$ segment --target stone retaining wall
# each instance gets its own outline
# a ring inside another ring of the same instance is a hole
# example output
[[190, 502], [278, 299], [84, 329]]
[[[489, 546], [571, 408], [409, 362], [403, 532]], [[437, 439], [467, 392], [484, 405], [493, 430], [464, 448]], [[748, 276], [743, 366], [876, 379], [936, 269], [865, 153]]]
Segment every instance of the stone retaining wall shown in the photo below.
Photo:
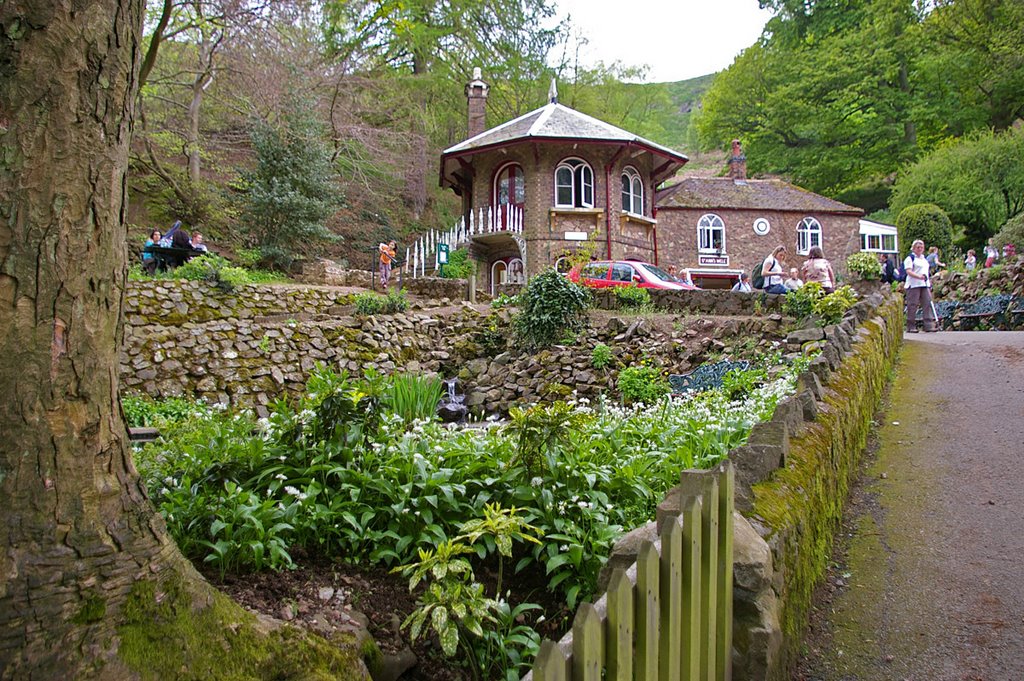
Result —
[[[746, 443], [728, 454], [736, 466], [736, 508], [734, 519], [734, 591], [733, 680], [786, 680], [799, 651], [810, 608], [813, 589], [824, 574], [848, 489], [865, 446], [871, 422], [902, 342], [903, 297], [876, 293], [854, 306], [839, 325], [793, 331], [786, 339], [788, 349], [822, 349], [822, 353], [799, 379], [797, 394], [780, 402], [771, 420], [754, 426]], [[655, 539], [661, 522], [680, 512], [678, 487], [659, 506], [657, 520], [626, 535], [616, 545], [608, 567], [632, 563], [640, 539]]]
[[[310, 370], [319, 362], [360, 375], [364, 370], [432, 372], [458, 377], [468, 405], [479, 413], [505, 413], [513, 405], [561, 399], [573, 393], [590, 398], [615, 386], [619, 369], [646, 358], [672, 373], [682, 373], [700, 364], [711, 352], [728, 354], [781, 340], [783, 317], [775, 314], [713, 322], [692, 315], [681, 319], [671, 331], [656, 329], [649, 320], [613, 317], [578, 335], [572, 344], [549, 348], [536, 355], [517, 353], [510, 348], [511, 313], [451, 304], [442, 311], [414, 310], [404, 314], [366, 318], [354, 316], [353, 293], [324, 286], [244, 286], [226, 294], [201, 282], [177, 281], [132, 282], [127, 293], [125, 339], [121, 364], [122, 385], [126, 390], [161, 397], [184, 395], [201, 397], [209, 401], [261, 408], [274, 399], [303, 390]], [[594, 369], [591, 352], [599, 342], [613, 347], [613, 361], [606, 369]]]
[[[320, 259], [304, 265], [299, 280], [310, 285], [322, 285], [344, 287], [379, 288], [379, 274], [373, 271], [353, 269], [344, 269], [332, 260]], [[413, 295], [437, 299], [446, 298], [457, 301], [465, 299], [467, 294], [467, 281], [463, 279], [452, 279], [437, 277], [412, 277], [408, 271], [394, 270], [391, 277], [391, 286], [400, 286]]]
[[[746, 316], [777, 313], [781, 313], [784, 296], [764, 293], [759, 291], [751, 293], [734, 293], [728, 290], [673, 291], [654, 289], [647, 289], [651, 296], [652, 302], [657, 309], [671, 312], [686, 313], [698, 313], [722, 316]], [[613, 289], [594, 290], [595, 306], [601, 309], [619, 309], [619, 304]]]

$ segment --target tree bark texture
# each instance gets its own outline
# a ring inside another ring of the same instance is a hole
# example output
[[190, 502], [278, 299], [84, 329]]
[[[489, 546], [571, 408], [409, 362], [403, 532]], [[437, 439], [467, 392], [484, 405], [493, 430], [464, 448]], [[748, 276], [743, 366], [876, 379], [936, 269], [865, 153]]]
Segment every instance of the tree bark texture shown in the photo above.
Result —
[[196, 576], [167, 535], [161, 518], [153, 509], [131, 461], [118, 395], [118, 367], [127, 266], [125, 215], [127, 150], [131, 135], [140, 56], [144, 0], [4, 0], [0, 10], [0, 397], [0, 678], [118, 678], [115, 629], [122, 604], [136, 582], [176, 572], [191, 580]]

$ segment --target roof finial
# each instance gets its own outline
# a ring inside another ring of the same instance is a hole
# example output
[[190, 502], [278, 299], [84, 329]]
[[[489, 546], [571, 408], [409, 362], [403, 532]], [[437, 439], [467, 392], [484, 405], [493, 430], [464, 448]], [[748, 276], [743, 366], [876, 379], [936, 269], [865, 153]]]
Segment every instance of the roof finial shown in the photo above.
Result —
[[549, 99], [549, 102], [554, 104], [558, 103], [558, 96], [556, 80], [553, 76], [550, 86], [548, 95]]

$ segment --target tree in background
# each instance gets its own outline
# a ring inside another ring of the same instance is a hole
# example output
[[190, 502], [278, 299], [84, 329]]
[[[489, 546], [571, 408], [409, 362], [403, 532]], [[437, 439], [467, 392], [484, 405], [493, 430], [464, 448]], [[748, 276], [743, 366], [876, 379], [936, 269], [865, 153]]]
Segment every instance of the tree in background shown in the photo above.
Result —
[[917, 204], [906, 207], [898, 214], [896, 224], [899, 242], [908, 253], [911, 245], [917, 239], [922, 240], [927, 247], [937, 246], [943, 253], [947, 252], [952, 243], [953, 235], [952, 224], [948, 216], [941, 208], [933, 204]]
[[242, 210], [241, 225], [252, 246], [259, 248], [268, 264], [287, 267], [296, 256], [315, 253], [320, 246], [337, 238], [325, 227], [324, 222], [343, 201], [334, 182], [330, 148], [326, 145], [324, 128], [315, 113], [311, 102], [298, 95], [277, 123], [258, 122], [252, 132], [252, 141], [256, 156], [256, 168], [243, 174], [246, 191], [241, 201]]
[[1024, 250], [1024, 213], [1021, 213], [1008, 220], [996, 234], [993, 239], [994, 245], [999, 249], [1008, 244], [1014, 244], [1019, 250]]
[[901, 172], [897, 180], [890, 205], [895, 215], [908, 206], [925, 202], [939, 205], [962, 232], [959, 242], [963, 248], [981, 248], [1008, 220], [1024, 211], [1024, 129], [1012, 128], [1004, 132], [980, 131], [944, 144]]

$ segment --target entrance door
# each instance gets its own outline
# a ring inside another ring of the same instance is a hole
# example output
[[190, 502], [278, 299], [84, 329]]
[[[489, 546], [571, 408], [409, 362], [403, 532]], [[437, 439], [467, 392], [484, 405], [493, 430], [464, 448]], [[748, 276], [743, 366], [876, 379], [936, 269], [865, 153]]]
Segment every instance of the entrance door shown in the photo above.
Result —
[[500, 229], [508, 229], [510, 212], [520, 212], [525, 202], [525, 186], [522, 168], [517, 163], [510, 163], [501, 167], [495, 177], [494, 196], [494, 206], [497, 212]]
[[508, 271], [506, 262], [500, 260], [493, 263], [491, 270], [491, 297], [497, 296], [498, 286], [508, 283]]

